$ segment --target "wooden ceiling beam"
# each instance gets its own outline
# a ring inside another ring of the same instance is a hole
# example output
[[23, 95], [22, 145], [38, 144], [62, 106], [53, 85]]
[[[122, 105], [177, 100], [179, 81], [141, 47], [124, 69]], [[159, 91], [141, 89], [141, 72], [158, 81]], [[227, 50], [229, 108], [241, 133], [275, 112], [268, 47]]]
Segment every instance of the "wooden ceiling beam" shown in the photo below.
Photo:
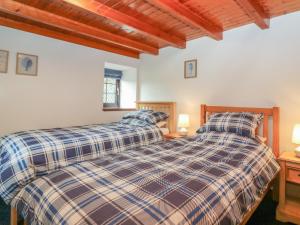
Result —
[[8, 14], [15, 15], [38, 22], [55, 27], [70, 31], [86, 36], [99, 40], [104, 41], [115, 44], [142, 52], [158, 55], [158, 48], [124, 37], [114, 34], [110, 32], [81, 23], [61, 16], [56, 15], [52, 13], [29, 6], [21, 3], [10, 0], [6, 0], [4, 1], [0, 1], [0, 11]]
[[135, 58], [139, 58], [139, 52], [128, 49], [128, 50], [118, 48], [105, 43], [101, 43], [94, 41], [86, 39], [72, 35], [68, 35], [64, 33], [33, 25], [23, 22], [7, 18], [1, 17], [0, 18], [0, 25], [28, 32], [33, 33], [44, 36], [69, 42], [85, 46], [114, 53]]
[[223, 36], [222, 34], [223, 30], [223, 29], [212, 23], [212, 22], [191, 10], [183, 4], [176, 0], [146, 0], [151, 3], [155, 6], [169, 13], [176, 18], [178, 18], [193, 26], [201, 29], [211, 37], [215, 39], [216, 40], [222, 40]]
[[76, 6], [87, 11], [108, 19], [118, 23], [124, 25], [128, 26], [136, 30], [157, 40], [162, 41], [171, 45], [175, 47], [181, 48], [185, 48], [186, 44], [186, 40], [184, 40], [174, 35], [168, 33], [157, 27], [142, 21], [134, 17], [119, 11], [108, 6], [100, 2], [93, 0], [62, 0], [62, 1]]
[[270, 19], [268, 15], [264, 10], [261, 5], [260, 6], [257, 0], [234, 0], [244, 11], [247, 15], [253, 19], [256, 25], [260, 27], [262, 29], [268, 29], [270, 24]]

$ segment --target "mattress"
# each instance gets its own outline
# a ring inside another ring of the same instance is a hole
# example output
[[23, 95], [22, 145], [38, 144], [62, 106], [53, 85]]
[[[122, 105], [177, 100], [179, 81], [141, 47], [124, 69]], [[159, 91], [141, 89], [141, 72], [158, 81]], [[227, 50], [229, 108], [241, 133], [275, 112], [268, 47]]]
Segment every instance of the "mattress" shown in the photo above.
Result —
[[30, 224], [152, 224], [199, 224], [203, 225], [220, 224], [239, 224], [247, 212], [255, 203], [279, 171], [279, 167], [270, 148], [256, 139], [247, 138], [228, 133], [207, 132], [191, 137], [183, 138], [136, 148], [116, 154], [112, 153], [100, 158], [71, 165], [44, 176], [40, 177], [29, 183], [18, 193], [11, 203]]

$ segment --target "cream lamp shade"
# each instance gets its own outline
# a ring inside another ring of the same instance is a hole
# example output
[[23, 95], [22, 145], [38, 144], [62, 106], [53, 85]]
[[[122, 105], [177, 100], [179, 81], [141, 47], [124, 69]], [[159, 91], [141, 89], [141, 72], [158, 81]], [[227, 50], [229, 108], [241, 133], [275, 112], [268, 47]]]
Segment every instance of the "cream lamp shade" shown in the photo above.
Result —
[[180, 114], [179, 116], [178, 123], [178, 127], [182, 127], [187, 128], [190, 126], [189, 121], [189, 115], [187, 114]]
[[179, 132], [182, 135], [187, 135], [188, 131], [187, 129], [190, 125], [189, 119], [189, 115], [187, 114], [179, 114], [178, 122]]
[[292, 138], [292, 142], [295, 144], [300, 144], [300, 124], [297, 124], [294, 126]]
[[[294, 144], [298, 144], [299, 145], [300, 143], [300, 124], [296, 124], [293, 129], [292, 141]], [[300, 146], [298, 146], [295, 150], [297, 158], [298, 157], [300, 157]]]

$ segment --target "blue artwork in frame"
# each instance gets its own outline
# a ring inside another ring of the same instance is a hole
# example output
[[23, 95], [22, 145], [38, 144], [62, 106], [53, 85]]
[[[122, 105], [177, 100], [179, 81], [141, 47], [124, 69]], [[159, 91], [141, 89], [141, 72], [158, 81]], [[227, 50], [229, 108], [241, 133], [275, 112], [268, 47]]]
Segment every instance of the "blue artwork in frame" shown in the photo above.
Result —
[[38, 62], [38, 56], [26, 54], [21, 53], [17, 53], [17, 60], [16, 73], [22, 75], [24, 75], [37, 76]]
[[184, 66], [184, 77], [187, 78], [196, 78], [197, 76], [197, 59], [192, 59], [194, 60], [188, 60], [183, 63], [185, 63]]

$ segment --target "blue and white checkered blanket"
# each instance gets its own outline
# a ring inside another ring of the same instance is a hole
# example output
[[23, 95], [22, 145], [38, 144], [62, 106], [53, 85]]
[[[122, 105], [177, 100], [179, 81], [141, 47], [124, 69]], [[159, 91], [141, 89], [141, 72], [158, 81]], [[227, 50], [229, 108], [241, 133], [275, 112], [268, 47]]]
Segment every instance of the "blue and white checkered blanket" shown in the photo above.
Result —
[[36, 130], [15, 133], [5, 136], [0, 139], [0, 195], [8, 204], [22, 187], [39, 177], [58, 169], [75, 163], [98, 158], [107, 153], [118, 153], [128, 149], [161, 141], [163, 137], [159, 128], [154, 125], [146, 124], [146, 122], [134, 119], [130, 120], [123, 120], [120, 122], [101, 125], [90, 125], [67, 128], [63, 128]]
[[217, 132], [206, 132], [190, 138], [177, 139], [136, 148], [116, 154], [112, 153], [98, 159], [77, 163], [36, 179], [21, 190], [11, 203], [23, 217], [27, 218], [28, 224], [38, 225], [55, 224], [74, 224], [81, 225], [86, 224], [105, 225], [128, 224], [132, 225], [137, 224], [151, 225], [158, 224], [186, 224], [203, 225], [228, 224], [235, 225], [240, 224], [246, 214], [256, 202], [279, 171], [279, 167], [270, 148], [256, 140], [231, 133]]

